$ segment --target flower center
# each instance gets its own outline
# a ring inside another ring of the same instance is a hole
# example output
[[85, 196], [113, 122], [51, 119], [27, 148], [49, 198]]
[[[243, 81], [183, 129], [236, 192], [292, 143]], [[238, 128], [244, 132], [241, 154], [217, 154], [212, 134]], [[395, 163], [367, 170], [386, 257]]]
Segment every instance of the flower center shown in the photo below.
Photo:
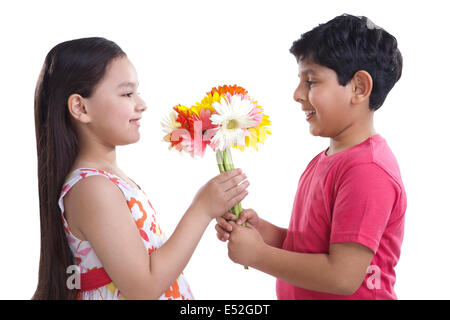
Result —
[[227, 123], [227, 129], [231, 129], [229, 130], [239, 128], [239, 124], [237, 120], [233, 119], [231, 120]]

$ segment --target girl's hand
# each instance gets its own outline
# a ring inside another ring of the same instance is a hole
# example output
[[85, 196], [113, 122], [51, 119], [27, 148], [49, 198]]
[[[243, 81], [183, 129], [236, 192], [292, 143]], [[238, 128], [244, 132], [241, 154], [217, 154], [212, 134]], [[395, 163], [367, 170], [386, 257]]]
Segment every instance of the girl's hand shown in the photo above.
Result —
[[230, 233], [233, 229], [233, 225], [228, 221], [234, 221], [237, 225], [241, 225], [245, 223], [250, 223], [253, 227], [258, 228], [259, 218], [256, 212], [252, 209], [244, 209], [242, 213], [240, 214], [238, 220], [234, 214], [227, 212], [222, 216], [215, 219], [217, 223], [215, 227], [217, 234], [218, 239], [224, 242], [228, 240], [230, 236]]
[[242, 201], [248, 194], [247, 188], [250, 183], [246, 180], [246, 176], [241, 169], [234, 169], [223, 173], [215, 177], [208, 182], [197, 192], [192, 205], [208, 215], [211, 219], [219, 217], [229, 210], [235, 205]]

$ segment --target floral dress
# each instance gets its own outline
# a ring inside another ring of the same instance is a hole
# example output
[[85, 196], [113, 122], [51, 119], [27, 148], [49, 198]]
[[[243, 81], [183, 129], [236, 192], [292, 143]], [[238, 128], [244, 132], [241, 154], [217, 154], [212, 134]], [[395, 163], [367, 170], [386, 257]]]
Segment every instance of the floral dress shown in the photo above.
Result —
[[[139, 231], [142, 240], [149, 254], [163, 245], [167, 239], [165, 235], [162, 231], [156, 219], [156, 213], [146, 195], [141, 188], [137, 189], [119, 177], [105, 171], [101, 170], [86, 168], [81, 168], [73, 171], [66, 177], [59, 200], [59, 204], [61, 211], [61, 216], [69, 245], [74, 257], [75, 262], [79, 269], [81, 275], [103, 268], [102, 264], [88, 241], [79, 239], [72, 234], [64, 215], [64, 209], [63, 198], [74, 184], [82, 179], [94, 175], [98, 175], [103, 176], [117, 185], [124, 195], [129, 209]], [[105, 285], [86, 291], [81, 291], [79, 295], [79, 299], [98, 299], [102, 300], [111, 299], [126, 299], [112, 281]], [[183, 273], [176, 280], [159, 299], [166, 300], [177, 300], [194, 299]]]

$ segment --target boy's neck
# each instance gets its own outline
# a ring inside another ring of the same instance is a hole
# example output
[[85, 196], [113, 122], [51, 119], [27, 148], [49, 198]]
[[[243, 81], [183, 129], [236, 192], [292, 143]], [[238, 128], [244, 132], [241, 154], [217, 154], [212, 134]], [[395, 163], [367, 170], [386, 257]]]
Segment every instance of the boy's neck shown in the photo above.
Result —
[[359, 144], [363, 142], [369, 138], [377, 134], [376, 130], [371, 126], [364, 130], [346, 130], [335, 137], [330, 137], [330, 144], [329, 148], [326, 153], [327, 156], [329, 156], [345, 150]]

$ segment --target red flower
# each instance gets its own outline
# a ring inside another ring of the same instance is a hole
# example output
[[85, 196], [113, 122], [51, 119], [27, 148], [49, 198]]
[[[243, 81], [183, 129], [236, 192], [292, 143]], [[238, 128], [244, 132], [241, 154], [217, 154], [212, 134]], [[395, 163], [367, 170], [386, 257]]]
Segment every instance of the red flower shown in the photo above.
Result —
[[173, 108], [177, 113], [177, 117], [176, 121], [180, 123], [181, 127], [175, 130], [175, 136], [172, 132], [171, 145], [180, 151], [184, 148], [193, 155], [199, 155], [203, 156], [207, 146], [212, 141], [210, 141], [216, 130], [217, 125], [212, 124], [210, 119], [211, 113], [209, 109], [204, 109], [200, 110], [200, 117], [195, 113], [183, 106], [178, 105]]

